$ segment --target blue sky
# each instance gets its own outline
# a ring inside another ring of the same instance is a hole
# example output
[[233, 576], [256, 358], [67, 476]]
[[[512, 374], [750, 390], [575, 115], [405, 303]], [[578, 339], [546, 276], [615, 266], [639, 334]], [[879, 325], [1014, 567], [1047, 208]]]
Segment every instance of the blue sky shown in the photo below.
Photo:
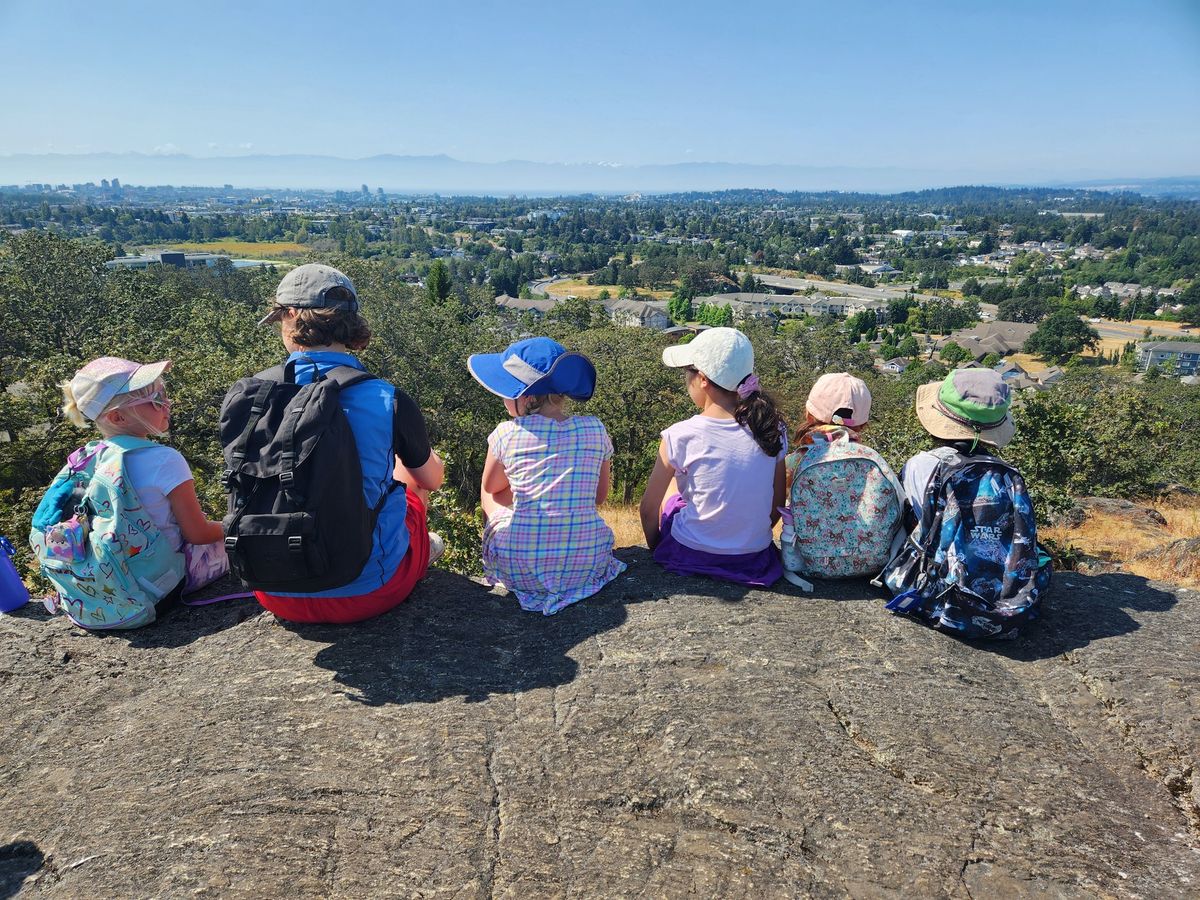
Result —
[[310, 153], [357, 157], [382, 153], [439, 154], [486, 162], [510, 159], [633, 164], [703, 161], [969, 169], [984, 172], [1053, 172], [1074, 177], [1200, 175], [1200, 0], [937, 2], [606, 2], [269, 2], [182, 4], [0, 0], [0, 59], [4, 60], [6, 98], [0, 116], [0, 153], [179, 152], [195, 155]]

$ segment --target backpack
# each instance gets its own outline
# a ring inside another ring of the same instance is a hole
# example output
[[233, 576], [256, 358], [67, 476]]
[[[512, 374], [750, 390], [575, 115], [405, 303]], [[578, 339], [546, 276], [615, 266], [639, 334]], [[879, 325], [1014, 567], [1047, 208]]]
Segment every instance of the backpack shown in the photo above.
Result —
[[359, 454], [352, 429], [340, 403], [340, 391], [376, 377], [353, 367], [341, 366], [315, 375], [313, 382], [302, 386], [295, 382], [295, 360], [235, 382], [222, 403], [219, 432], [226, 466], [222, 478], [228, 497], [228, 514], [224, 517], [225, 543], [231, 569], [248, 588], [271, 593], [315, 593], [348, 584], [360, 575], [371, 554], [377, 518], [391, 491], [400, 484], [394, 480], [373, 509], [366, 505]]
[[181, 584], [185, 575], [184, 553], [166, 543], [160, 530], [147, 513], [128, 479], [126, 455], [158, 444], [148, 440], [127, 436], [116, 436], [94, 441], [72, 453], [47, 490], [34, 513], [29, 541], [44, 576], [53, 583], [58, 595], [54, 606], [79, 626], [90, 629], [127, 629], [149, 624], [156, 619], [155, 604]]
[[1050, 585], [1051, 559], [1037, 548], [1034, 506], [1021, 475], [1014, 467], [993, 457], [968, 456], [946, 447], [927, 488], [916, 528], [881, 577], [894, 598], [886, 606], [894, 612], [911, 615], [938, 629], [965, 638], [1015, 639], [1022, 628], [1039, 616], [1041, 600]]
[[788, 504], [793, 533], [789, 541], [786, 531], [781, 546], [785, 571], [826, 578], [876, 576], [891, 558], [893, 539], [900, 527], [903, 511], [903, 489], [889, 465], [874, 449], [852, 440], [846, 430], [840, 430], [829, 440], [820, 440], [788, 456], [788, 467], [792, 475]]

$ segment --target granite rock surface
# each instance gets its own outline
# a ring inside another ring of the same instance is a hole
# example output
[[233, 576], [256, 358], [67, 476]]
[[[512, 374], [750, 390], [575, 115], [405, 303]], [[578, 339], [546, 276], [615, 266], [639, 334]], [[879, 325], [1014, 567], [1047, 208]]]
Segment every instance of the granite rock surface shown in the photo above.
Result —
[[149, 629], [96, 636], [33, 609], [0, 618], [0, 897], [803, 897], [1174, 897], [1200, 894], [1200, 594], [1126, 575], [1058, 575], [1051, 609], [1029, 637], [998, 645], [968, 645], [885, 612], [881, 594], [863, 582], [819, 583], [815, 597], [667, 576], [639, 550], [627, 550], [628, 571], [599, 595], [547, 618], [463, 578], [434, 572], [401, 608], [359, 627], [287, 626], [246, 600], [176, 611]]

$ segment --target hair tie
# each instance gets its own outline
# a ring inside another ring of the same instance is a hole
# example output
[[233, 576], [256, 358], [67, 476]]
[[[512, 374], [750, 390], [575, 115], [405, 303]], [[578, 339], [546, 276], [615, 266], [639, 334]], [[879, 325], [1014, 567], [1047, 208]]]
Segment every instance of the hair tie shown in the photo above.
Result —
[[740, 399], [746, 399], [752, 394], [760, 391], [760, 383], [757, 375], [751, 374], [738, 385], [736, 392]]

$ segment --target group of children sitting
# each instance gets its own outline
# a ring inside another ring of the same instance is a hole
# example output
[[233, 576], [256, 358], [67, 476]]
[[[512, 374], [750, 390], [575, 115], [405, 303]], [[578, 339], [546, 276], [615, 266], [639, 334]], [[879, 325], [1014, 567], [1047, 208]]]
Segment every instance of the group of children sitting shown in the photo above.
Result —
[[[107, 358], [87, 364], [64, 388], [66, 415], [95, 422], [102, 437], [73, 454], [36, 513], [30, 539], [66, 613], [86, 628], [134, 627], [152, 620], [161, 605], [232, 567], [267, 609], [292, 621], [349, 622], [378, 614], [402, 601], [441, 551], [441, 539], [426, 526], [427, 493], [440, 487], [443, 472], [416, 404], [401, 389], [367, 374], [353, 353], [371, 339], [352, 282], [336, 269], [311, 263], [285, 275], [265, 321], [279, 321], [288, 363], [236, 384], [225, 401], [221, 425], [231, 509], [223, 524], [205, 520], [186, 463], [177, 452], [148, 439], [166, 433], [170, 409], [162, 379], [170, 363], [139, 364]], [[804, 420], [791, 435], [772, 397], [759, 385], [749, 338], [733, 328], [712, 328], [663, 351], [663, 364], [679, 370], [697, 414], [665, 429], [639, 508], [642, 527], [655, 560], [669, 572], [768, 587], [783, 577], [810, 592], [812, 579], [874, 576], [893, 596], [887, 607], [963, 637], [1012, 637], [1037, 614], [1051, 568], [1038, 546], [1032, 505], [1019, 472], [993, 455], [1014, 437], [1008, 385], [990, 369], [959, 369], [916, 393], [916, 416], [939, 445], [908, 460], [899, 476], [863, 441], [872, 397], [863, 380], [842, 372], [821, 376], [806, 399]], [[613, 445], [603, 424], [594, 416], [570, 414], [568, 400], [587, 401], [595, 391], [596, 371], [589, 359], [543, 336], [517, 341], [501, 353], [471, 355], [466, 367], [478, 383], [502, 400], [510, 417], [490, 433], [481, 486], [483, 568], [488, 579], [514, 594], [524, 609], [550, 614], [596, 593], [626, 568], [613, 554], [613, 533], [598, 511], [609, 491]], [[351, 433], [364, 495], [354, 515], [369, 526], [353, 559], [357, 577], [333, 576], [328, 543], [336, 498], [319, 502], [321, 475], [304, 482], [304, 464], [320, 441], [337, 441]]]

